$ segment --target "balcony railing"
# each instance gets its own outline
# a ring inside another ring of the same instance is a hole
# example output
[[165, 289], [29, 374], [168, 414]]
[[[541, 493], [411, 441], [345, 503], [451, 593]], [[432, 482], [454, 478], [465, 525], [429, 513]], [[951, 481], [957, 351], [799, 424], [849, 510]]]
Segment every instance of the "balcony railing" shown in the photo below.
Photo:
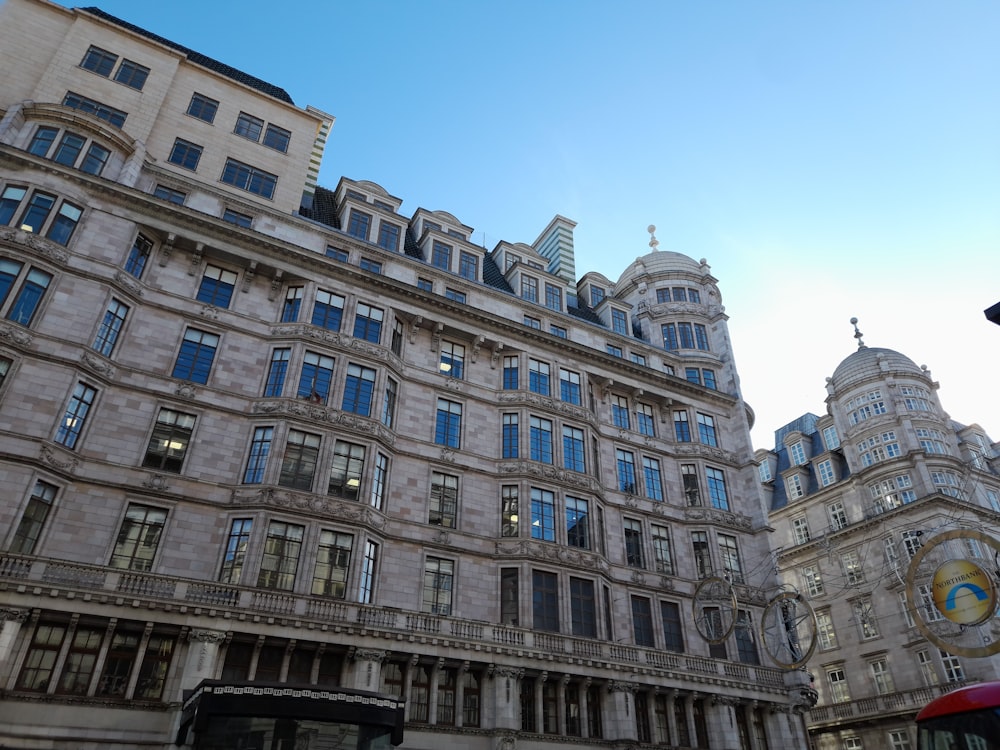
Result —
[[758, 685], [766, 689], [783, 689], [784, 683], [782, 670], [659, 650], [483, 622], [287, 592], [179, 578], [40, 558], [0, 554], [0, 586], [6, 581], [8, 589], [30, 585], [36, 592], [47, 586], [46, 598], [60, 593], [77, 595], [97, 591], [115, 594], [115, 601], [184, 604], [211, 617], [228, 617], [243, 614], [292, 619], [324, 625], [338, 623], [367, 629], [370, 635], [395, 641], [400, 634], [419, 634], [454, 637], [477, 649], [479, 644], [509, 647], [571, 662], [587, 660], [626, 667], [649, 668], [683, 674], [710, 676]]
[[817, 706], [808, 712], [808, 721], [811, 727], [830, 722], [841, 722], [847, 720], [868, 720], [875, 717], [911, 713], [915, 713], [931, 700], [966, 684], [957, 682], [925, 687], [907, 691], [902, 691], [840, 703]]

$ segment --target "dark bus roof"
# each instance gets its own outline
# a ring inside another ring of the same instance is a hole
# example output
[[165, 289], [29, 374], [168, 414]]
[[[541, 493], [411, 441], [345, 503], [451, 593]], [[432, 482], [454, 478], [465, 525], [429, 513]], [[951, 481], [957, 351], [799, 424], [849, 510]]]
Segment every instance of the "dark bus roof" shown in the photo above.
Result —
[[916, 718], [918, 722], [934, 718], [991, 708], [1000, 708], [1000, 681], [977, 684], [959, 688], [936, 699], [927, 704], [918, 714]]

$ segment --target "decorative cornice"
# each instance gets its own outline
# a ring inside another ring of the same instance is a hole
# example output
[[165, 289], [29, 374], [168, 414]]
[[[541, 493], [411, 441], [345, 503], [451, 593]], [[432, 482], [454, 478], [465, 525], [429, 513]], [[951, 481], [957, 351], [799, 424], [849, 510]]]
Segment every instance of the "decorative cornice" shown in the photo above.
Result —
[[706, 522], [719, 525], [727, 526], [734, 529], [746, 531], [752, 530], [752, 522], [750, 517], [744, 515], [702, 506], [687, 506], [684, 511], [686, 520], [696, 522]]
[[520, 474], [559, 483], [594, 493], [600, 492], [602, 488], [598, 481], [587, 475], [559, 468], [552, 465], [528, 461], [514, 461], [499, 463], [497, 469], [499, 474]]
[[24, 623], [29, 618], [31, 610], [30, 609], [8, 608], [0, 608], [0, 622], [5, 621], [10, 621], [20, 623]]
[[116, 370], [106, 359], [98, 356], [88, 349], [84, 349], [81, 355], [81, 361], [89, 368], [95, 371], [106, 378], [114, 378]]
[[300, 399], [257, 400], [252, 406], [252, 414], [282, 414], [344, 427], [356, 432], [369, 435], [388, 445], [395, 444], [396, 436], [379, 421]]
[[202, 630], [200, 629], [193, 629], [188, 634], [188, 640], [194, 642], [209, 644], [216, 644], [221, 643], [226, 640], [227, 633], [223, 631]]
[[53, 448], [42, 442], [39, 449], [39, 454], [41, 461], [58, 470], [71, 473], [75, 471], [79, 464], [79, 460], [76, 456], [64, 454], [62, 451], [56, 452]]
[[513, 541], [497, 542], [495, 546], [496, 554], [504, 556], [521, 556], [579, 567], [598, 571], [605, 574], [610, 574], [610, 565], [604, 558], [588, 551], [573, 549], [551, 543], [528, 540], [511, 540]]
[[528, 391], [518, 391], [505, 391], [500, 393], [497, 398], [498, 402], [502, 405], [523, 405], [544, 408], [548, 411], [595, 424], [595, 416], [586, 408], [544, 396]]
[[231, 494], [231, 504], [239, 506], [251, 506], [260, 505], [302, 511], [331, 518], [344, 519], [363, 524], [381, 530], [386, 526], [386, 519], [369, 505], [352, 501], [344, 501], [331, 497], [307, 493], [300, 493], [272, 487], [264, 487], [255, 490], [234, 489]]
[[26, 331], [18, 326], [2, 323], [0, 326], [0, 340], [5, 340], [23, 347], [29, 346], [33, 342], [33, 337]]

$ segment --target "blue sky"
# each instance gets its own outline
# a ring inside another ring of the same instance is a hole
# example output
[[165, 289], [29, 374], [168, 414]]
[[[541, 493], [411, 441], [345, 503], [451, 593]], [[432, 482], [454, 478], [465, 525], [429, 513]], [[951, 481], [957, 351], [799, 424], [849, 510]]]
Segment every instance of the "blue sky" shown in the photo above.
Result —
[[755, 446], [771, 447], [775, 429], [807, 411], [824, 414], [825, 379], [855, 347], [850, 318], [857, 315], [867, 345], [893, 348], [930, 368], [946, 410], [961, 423], [977, 422], [1000, 441], [1000, 328], [987, 322], [982, 311], [1000, 298], [1000, 3], [992, 1], [699, 2], [558, 0], [362, 2], [175, 0], [165, 3], [106, 0], [96, 4], [108, 12], [286, 88], [300, 107], [311, 104], [338, 117], [325, 156], [321, 183], [333, 188], [340, 176], [373, 180], [404, 201], [403, 212], [444, 209], [475, 229], [475, 239], [491, 248], [500, 240], [531, 242], [557, 212], [576, 221], [577, 275], [596, 269], [614, 282], [632, 259], [648, 252], [646, 226], [655, 223], [661, 248], [708, 260], [723, 292], [744, 396], [756, 412]]

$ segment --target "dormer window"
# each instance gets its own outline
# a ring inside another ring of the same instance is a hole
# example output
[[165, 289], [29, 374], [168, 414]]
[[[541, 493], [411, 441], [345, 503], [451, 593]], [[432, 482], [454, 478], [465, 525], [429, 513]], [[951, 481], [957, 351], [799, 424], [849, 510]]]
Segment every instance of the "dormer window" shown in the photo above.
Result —
[[605, 291], [603, 288], [596, 286], [590, 286], [590, 299], [591, 307], [596, 307], [605, 299]]
[[521, 298], [527, 301], [537, 303], [538, 301], [538, 279], [530, 276], [521, 275]]
[[378, 245], [389, 252], [398, 252], [399, 246], [400, 226], [385, 221], [381, 221], [379, 229]]
[[628, 320], [625, 312], [617, 309], [612, 309], [611, 312], [612, 328], [614, 332], [623, 335], [628, 335]]
[[459, 274], [464, 278], [474, 281], [478, 279], [478, 257], [471, 253], [462, 251], [460, 254]]
[[447, 244], [435, 241], [432, 247], [432, 265], [437, 268], [444, 270], [450, 270], [452, 248]]
[[789, 451], [792, 464], [797, 466], [806, 463], [806, 454], [803, 445], [801, 441], [798, 441], [789, 446]]
[[520, 256], [512, 253], [507, 253], [505, 256], [504, 269], [506, 273], [509, 269], [521, 260]]
[[546, 293], [545, 306], [551, 309], [559, 311], [562, 311], [562, 292], [560, 288], [552, 284], [546, 283], [545, 288]]
[[347, 232], [350, 236], [367, 241], [371, 222], [371, 216], [355, 209], [351, 209], [350, 212]]

